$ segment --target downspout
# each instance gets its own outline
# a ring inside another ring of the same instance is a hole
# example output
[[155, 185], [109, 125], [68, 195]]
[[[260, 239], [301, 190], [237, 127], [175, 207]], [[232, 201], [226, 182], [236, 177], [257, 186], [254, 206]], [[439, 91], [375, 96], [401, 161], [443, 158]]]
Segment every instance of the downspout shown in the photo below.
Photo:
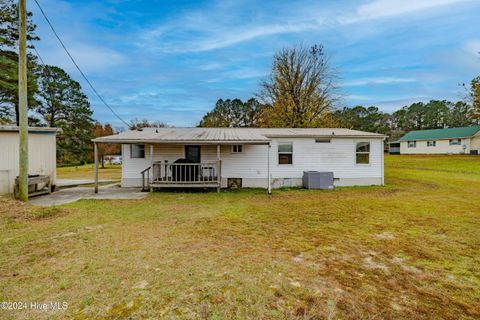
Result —
[[382, 139], [381, 148], [381, 160], [382, 158], [381, 165], [381, 173], [382, 177], [381, 178], [381, 183], [383, 187], [385, 185], [384, 178], [384, 154], [385, 156], [384, 147], [384, 142], [386, 138], [385, 137]]
[[271, 194], [271, 184], [270, 167], [270, 150], [271, 146], [269, 142], [268, 144], [267, 149], [267, 186], [268, 194]]

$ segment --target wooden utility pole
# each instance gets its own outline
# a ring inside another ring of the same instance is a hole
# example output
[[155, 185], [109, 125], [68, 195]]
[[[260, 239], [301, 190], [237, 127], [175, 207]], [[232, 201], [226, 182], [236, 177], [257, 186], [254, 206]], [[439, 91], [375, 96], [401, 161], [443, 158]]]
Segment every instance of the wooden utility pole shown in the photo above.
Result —
[[19, 199], [24, 202], [28, 202], [28, 128], [27, 97], [27, 64], [26, 45], [27, 31], [26, 4], [26, 0], [19, 0], [18, 11], [19, 9], [19, 56], [19, 77], [18, 75], [19, 83], [19, 100], [19, 138], [20, 143], [19, 148]]

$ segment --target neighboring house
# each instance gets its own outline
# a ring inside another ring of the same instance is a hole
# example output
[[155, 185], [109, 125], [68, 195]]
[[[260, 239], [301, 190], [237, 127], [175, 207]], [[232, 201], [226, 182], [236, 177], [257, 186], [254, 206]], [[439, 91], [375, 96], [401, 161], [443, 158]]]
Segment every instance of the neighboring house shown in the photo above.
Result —
[[105, 155], [104, 158], [105, 162], [109, 163], [107, 164], [120, 165], [122, 162], [122, 156], [120, 155]]
[[469, 126], [467, 127], [451, 128], [411, 131], [399, 139], [400, 145], [400, 154], [478, 154], [480, 149], [480, 126]]
[[382, 185], [384, 181], [383, 143], [385, 135], [346, 129], [317, 128], [297, 129], [223, 128], [145, 128], [140, 131], [136, 130], [123, 132], [116, 135], [100, 137], [93, 140], [97, 149], [97, 143], [114, 143], [122, 145], [122, 175], [121, 186], [126, 187], [136, 187], [140, 186], [153, 188], [172, 187], [248, 187], [275, 188], [287, 186], [302, 186], [303, 171], [322, 171], [333, 172], [335, 185], [340, 186], [367, 185]]
[[[35, 127], [30, 127], [28, 130], [28, 135], [29, 175], [48, 175], [50, 178], [50, 185], [55, 185], [56, 173], [56, 135], [59, 130], [55, 128]], [[16, 126], [0, 126], [0, 194], [13, 193], [15, 180], [19, 173], [19, 128]]]

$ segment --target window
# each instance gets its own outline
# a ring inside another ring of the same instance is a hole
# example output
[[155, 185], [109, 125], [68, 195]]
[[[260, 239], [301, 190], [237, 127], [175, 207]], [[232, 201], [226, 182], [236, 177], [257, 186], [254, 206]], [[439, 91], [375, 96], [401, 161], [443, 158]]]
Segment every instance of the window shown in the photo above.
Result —
[[292, 164], [293, 162], [293, 148], [292, 143], [280, 143], [278, 146], [278, 163], [281, 164]]
[[331, 143], [331, 140], [329, 139], [315, 139], [315, 143]]
[[427, 141], [427, 147], [435, 147], [436, 145], [436, 141]]
[[358, 142], [356, 145], [356, 164], [369, 164], [370, 144], [369, 142]]
[[416, 141], [408, 141], [408, 148], [416, 148]]
[[460, 145], [461, 143], [461, 139], [450, 139], [449, 141], [449, 145]]
[[232, 153], [242, 153], [243, 151], [243, 145], [232, 145]]
[[145, 145], [136, 144], [132, 144], [131, 147], [131, 158], [145, 158]]

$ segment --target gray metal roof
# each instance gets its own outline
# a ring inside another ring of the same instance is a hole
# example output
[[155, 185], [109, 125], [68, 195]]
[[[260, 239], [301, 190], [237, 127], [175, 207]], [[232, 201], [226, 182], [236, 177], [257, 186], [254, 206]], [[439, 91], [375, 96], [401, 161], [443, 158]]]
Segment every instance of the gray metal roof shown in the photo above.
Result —
[[228, 144], [232, 142], [242, 144], [269, 144], [270, 138], [281, 137], [287, 138], [314, 137], [351, 137], [384, 138], [385, 136], [381, 134], [360, 131], [341, 128], [203, 128], [196, 127], [192, 128], [145, 128], [140, 131], [136, 130], [127, 131], [114, 135], [96, 138], [91, 141], [102, 143], [191, 143], [214, 144]]
[[[33, 133], [54, 133], [61, 132], [61, 129], [52, 127], [28, 127], [28, 132]], [[19, 126], [0, 125], [0, 132], [19, 132]]]

